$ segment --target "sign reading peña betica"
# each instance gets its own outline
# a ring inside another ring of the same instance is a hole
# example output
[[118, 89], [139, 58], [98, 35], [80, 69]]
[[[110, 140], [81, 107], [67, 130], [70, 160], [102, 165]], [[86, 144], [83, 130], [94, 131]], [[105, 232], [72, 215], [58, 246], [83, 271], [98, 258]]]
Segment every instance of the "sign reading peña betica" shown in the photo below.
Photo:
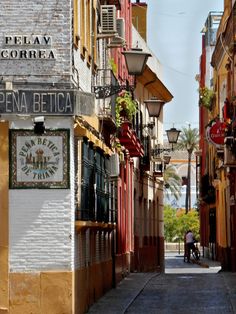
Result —
[[38, 90], [24, 90], [14, 91], [0, 90], [0, 114], [27, 114], [60, 115], [74, 115], [74, 92], [67, 90], [46, 90], [42, 91]]

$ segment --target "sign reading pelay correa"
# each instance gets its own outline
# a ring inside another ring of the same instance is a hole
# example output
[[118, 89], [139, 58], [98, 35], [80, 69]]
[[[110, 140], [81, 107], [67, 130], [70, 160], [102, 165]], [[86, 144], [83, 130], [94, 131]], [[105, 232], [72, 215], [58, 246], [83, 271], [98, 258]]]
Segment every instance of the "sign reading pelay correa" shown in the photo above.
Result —
[[48, 35], [22, 35], [13, 34], [9, 35], [5, 35], [3, 41], [3, 46], [0, 50], [0, 60], [56, 60], [56, 53], [54, 49], [52, 49], [52, 37]]
[[74, 91], [64, 90], [45, 90], [43, 91], [39, 90], [35, 91], [31, 90], [24, 90], [14, 91], [0, 90], [0, 114], [37, 114], [52, 115], [56, 114], [65, 115], [74, 115]]

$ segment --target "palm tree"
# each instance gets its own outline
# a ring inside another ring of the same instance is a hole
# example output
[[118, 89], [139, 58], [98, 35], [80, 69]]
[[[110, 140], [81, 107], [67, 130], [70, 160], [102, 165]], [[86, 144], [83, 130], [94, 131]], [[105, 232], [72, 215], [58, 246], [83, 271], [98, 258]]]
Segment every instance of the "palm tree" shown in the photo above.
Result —
[[172, 165], [168, 165], [165, 170], [163, 175], [164, 181], [164, 187], [166, 194], [166, 195], [168, 199], [170, 195], [173, 195], [176, 200], [178, 200], [181, 195], [181, 177], [178, 175], [176, 170], [174, 166]]
[[199, 141], [199, 132], [197, 128], [191, 128], [190, 123], [188, 128], [183, 127], [180, 134], [179, 139], [177, 146], [178, 149], [185, 150], [188, 152], [188, 163], [187, 178], [186, 197], [185, 204], [186, 214], [191, 208], [191, 192], [190, 188], [191, 184], [191, 158], [194, 151], [198, 149]]

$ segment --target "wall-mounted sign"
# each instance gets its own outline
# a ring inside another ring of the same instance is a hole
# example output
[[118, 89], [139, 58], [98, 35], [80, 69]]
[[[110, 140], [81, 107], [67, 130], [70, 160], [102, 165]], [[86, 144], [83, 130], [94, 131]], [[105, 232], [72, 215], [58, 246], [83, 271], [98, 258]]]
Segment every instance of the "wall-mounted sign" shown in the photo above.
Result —
[[0, 59], [3, 60], [34, 60], [52, 60], [56, 59], [56, 54], [54, 49], [52, 49], [52, 40], [51, 36], [47, 35], [25, 35], [27, 34], [21, 35], [12, 34], [10, 35], [5, 35], [3, 42], [3, 47], [0, 51]]
[[227, 127], [225, 123], [224, 122], [220, 122], [220, 120], [217, 120], [215, 123], [210, 126], [209, 125], [206, 129], [206, 137], [209, 142], [214, 145], [218, 148], [222, 148], [224, 144], [225, 135], [226, 127]]
[[0, 90], [0, 113], [11, 114], [11, 113], [18, 114], [33, 114], [52, 115], [56, 114], [65, 115], [74, 115], [74, 98], [75, 96], [73, 91], [65, 90], [43, 90], [45, 91], [37, 90], [24, 90], [14, 91]]
[[61, 130], [47, 130], [44, 135], [35, 135], [33, 131], [27, 130], [10, 130], [10, 148], [11, 149], [10, 156], [10, 188], [46, 188], [44, 189], [53, 188], [69, 188], [69, 130], [63, 129]]

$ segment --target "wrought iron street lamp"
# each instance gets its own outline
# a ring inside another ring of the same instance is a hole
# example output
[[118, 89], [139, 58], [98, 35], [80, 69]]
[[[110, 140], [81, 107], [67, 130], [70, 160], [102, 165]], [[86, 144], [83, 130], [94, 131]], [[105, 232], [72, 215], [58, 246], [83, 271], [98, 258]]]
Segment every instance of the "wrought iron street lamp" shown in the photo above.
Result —
[[169, 144], [172, 144], [172, 147], [170, 148], [160, 148], [160, 144], [156, 145], [156, 146], [152, 151], [152, 156], [155, 158], [159, 156], [163, 153], [165, 152], [169, 152], [173, 151], [173, 144], [176, 144], [178, 140], [179, 135], [181, 131], [176, 129], [177, 128], [170, 128], [172, 129], [166, 130], [166, 131]]
[[162, 109], [165, 103], [165, 101], [156, 99], [157, 98], [152, 98], [148, 100], [145, 100], [144, 103], [146, 104], [148, 111], [150, 117], [154, 117], [158, 118], [160, 115]]
[[166, 165], [170, 163], [171, 157], [170, 155], [165, 155], [163, 156], [164, 160], [164, 164]]
[[166, 130], [168, 141], [171, 145], [172, 143], [172, 145], [177, 143], [179, 135], [181, 131], [176, 129], [177, 128], [172, 127], [171, 129], [167, 130]]
[[145, 52], [140, 48], [132, 48], [131, 50], [127, 51], [123, 51], [122, 54], [124, 55], [126, 63], [126, 65], [129, 75], [133, 75], [137, 76], [142, 74], [144, 70], [148, 59], [151, 55], [150, 53]]
[[[131, 50], [122, 52], [125, 58], [127, 70], [129, 75], [134, 75], [135, 77], [141, 75], [143, 72], [145, 68], [148, 59], [151, 55], [151, 54], [143, 51], [139, 48], [132, 48]], [[110, 97], [115, 94], [119, 93], [120, 91], [134, 88], [136, 86], [124, 85], [114, 85], [110, 84], [112, 85], [97, 86], [93, 86], [93, 90], [97, 99], [100, 99]]]

